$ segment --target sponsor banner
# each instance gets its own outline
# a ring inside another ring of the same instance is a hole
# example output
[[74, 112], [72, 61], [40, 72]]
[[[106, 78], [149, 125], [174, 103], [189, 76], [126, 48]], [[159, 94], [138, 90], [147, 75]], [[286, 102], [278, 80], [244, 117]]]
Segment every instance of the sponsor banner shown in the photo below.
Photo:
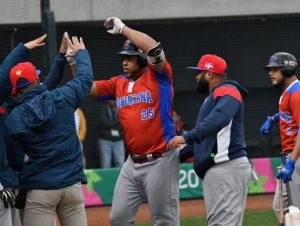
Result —
[[[112, 202], [113, 193], [115, 184], [120, 171], [120, 168], [110, 168], [108, 169], [86, 169], [85, 173], [88, 179], [88, 184], [83, 186], [84, 197], [86, 206], [93, 206], [110, 205]], [[255, 194], [272, 193], [275, 191], [276, 183], [277, 166], [281, 165], [281, 161], [280, 158], [256, 158], [258, 159], [251, 159], [252, 165], [256, 172], [258, 177], [258, 181], [250, 181], [248, 190], [248, 194]], [[194, 199], [201, 198], [203, 195], [202, 181], [198, 178], [193, 169], [193, 165], [190, 163], [181, 164], [180, 171], [179, 187], [180, 189], [180, 199]]]

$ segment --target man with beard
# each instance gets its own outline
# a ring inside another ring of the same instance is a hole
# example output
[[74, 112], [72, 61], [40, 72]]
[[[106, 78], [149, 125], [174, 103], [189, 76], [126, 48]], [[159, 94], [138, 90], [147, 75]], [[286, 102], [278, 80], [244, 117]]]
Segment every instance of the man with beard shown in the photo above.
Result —
[[215, 55], [208, 54], [201, 57], [197, 67], [188, 67], [197, 71], [198, 92], [209, 94], [200, 109], [195, 128], [182, 136], [175, 136], [168, 144], [167, 148], [172, 149], [184, 144], [193, 145], [195, 159], [194, 162], [194, 169], [196, 173], [203, 181], [203, 189], [204, 199], [207, 211], [207, 222], [209, 226], [215, 225], [224, 226], [234, 225], [238, 226], [242, 225], [243, 214], [251, 172], [251, 167], [246, 155], [246, 150], [244, 138], [244, 114], [243, 99], [248, 96], [248, 91], [235, 81], [228, 80], [227, 76], [227, 65], [224, 59]]
[[[298, 132], [300, 124], [300, 83], [297, 77], [296, 69], [297, 65], [297, 60], [293, 55], [283, 52], [278, 52], [271, 56], [268, 65], [264, 67], [268, 72], [273, 87], [277, 88], [281, 88], [283, 92], [279, 100], [279, 113], [270, 118], [269, 116], [261, 129], [261, 134], [263, 135], [271, 133], [272, 122], [279, 121], [279, 125], [282, 147], [282, 161], [284, 165], [283, 169], [278, 173], [277, 177], [282, 178], [284, 182], [288, 184], [287, 186], [283, 186], [283, 201], [285, 214], [288, 210], [288, 206], [292, 204], [300, 209], [300, 198], [299, 194], [300, 188], [300, 161], [295, 161], [298, 159], [300, 152], [300, 136]], [[278, 218], [279, 216], [279, 212], [278, 187], [277, 185], [273, 203], [273, 208]], [[292, 197], [293, 198], [292, 202], [288, 199]], [[288, 192], [286, 191], [287, 187], [290, 188]], [[295, 173], [293, 173], [295, 169]]]
[[121, 34], [127, 38], [122, 50], [118, 54], [123, 56], [123, 67], [124, 73], [106, 80], [95, 81], [90, 95], [100, 100], [115, 99], [120, 122], [123, 128], [126, 147], [129, 156], [122, 168], [115, 187], [110, 220], [112, 226], [133, 225], [139, 205], [146, 200], [148, 204], [154, 226], [179, 226], [179, 152], [174, 150], [166, 151], [167, 144], [175, 134], [174, 124], [172, 119], [173, 87], [173, 79], [171, 66], [166, 59], [162, 46], [146, 34], [127, 27], [118, 17], [111, 17], [104, 20], [108, 33], [117, 35]]

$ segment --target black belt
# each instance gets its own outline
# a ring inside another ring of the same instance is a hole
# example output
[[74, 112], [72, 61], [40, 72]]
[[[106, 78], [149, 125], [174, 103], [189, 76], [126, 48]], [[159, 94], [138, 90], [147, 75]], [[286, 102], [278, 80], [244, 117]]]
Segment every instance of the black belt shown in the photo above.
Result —
[[163, 156], [164, 155], [162, 154], [166, 152], [154, 152], [155, 153], [151, 153], [146, 155], [140, 155], [130, 154], [131, 158], [134, 163], [138, 163], [141, 164], [147, 162], [152, 161], [159, 158]]

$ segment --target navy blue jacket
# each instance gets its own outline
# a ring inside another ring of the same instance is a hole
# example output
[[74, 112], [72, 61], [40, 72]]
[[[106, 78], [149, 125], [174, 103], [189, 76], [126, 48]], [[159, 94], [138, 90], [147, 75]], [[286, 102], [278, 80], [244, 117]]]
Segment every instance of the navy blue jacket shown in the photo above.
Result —
[[196, 127], [183, 136], [188, 144], [193, 144], [194, 156], [194, 169], [197, 175], [201, 178], [203, 178], [207, 170], [214, 165], [223, 162], [239, 157], [246, 156], [246, 148], [244, 138], [244, 115], [243, 98], [248, 97], [248, 91], [244, 88], [234, 81], [226, 80], [214, 88], [201, 106], [196, 123]]
[[22, 62], [27, 61], [30, 55], [30, 50], [21, 43], [4, 59], [4, 60], [0, 66], [0, 85], [1, 89], [0, 96], [0, 105], [7, 101], [7, 100], [11, 95], [12, 86], [10, 80], [9, 75], [10, 69], [18, 63]]
[[[30, 50], [21, 43], [5, 58], [0, 66], [0, 107], [11, 95], [11, 91], [12, 87], [9, 76], [10, 69], [18, 63], [25, 61], [27, 61], [30, 56]], [[4, 110], [5, 109], [1, 109], [0, 118], [0, 182], [3, 187], [14, 187], [14, 188], [18, 187], [18, 179], [16, 173], [8, 166], [6, 158], [6, 152], [5, 145], [3, 137], [4, 129], [4, 123], [6, 116]]]
[[[4, 128], [4, 124], [6, 117], [6, 113], [11, 111], [10, 106], [6, 102], [3, 106], [4, 113], [0, 114], [0, 149], [1, 161], [0, 180], [1, 184], [5, 187], [9, 187], [16, 188], [19, 186], [18, 177], [15, 171], [12, 170], [7, 163], [5, 143], [3, 138]], [[63, 53], [57, 53], [53, 64], [49, 73], [44, 82], [48, 89], [51, 90], [57, 87], [62, 78], [66, 61], [65, 57]], [[18, 48], [20, 53], [13, 51], [13, 53], [17, 56], [13, 59], [17, 59], [22, 60], [17, 63], [29, 60], [27, 59], [23, 59], [22, 50], [26, 51], [27, 47], [20, 45], [15, 49], [18, 50]], [[14, 100], [11, 97], [8, 101], [9, 101], [11, 106]], [[9, 77], [8, 71], [6, 77]], [[28, 56], [29, 58], [29, 53]]]
[[7, 151], [8, 163], [15, 170], [20, 172], [20, 189], [56, 189], [65, 187], [80, 182], [86, 182], [86, 178], [83, 171], [81, 148], [76, 131], [74, 116], [74, 112], [78, 105], [88, 94], [93, 83], [93, 77], [91, 64], [88, 52], [85, 50], [79, 50], [76, 55], [77, 68], [75, 78], [62, 87], [49, 91], [44, 84], [35, 87], [25, 92], [17, 100], [17, 105], [8, 116], [5, 125], [5, 139]]

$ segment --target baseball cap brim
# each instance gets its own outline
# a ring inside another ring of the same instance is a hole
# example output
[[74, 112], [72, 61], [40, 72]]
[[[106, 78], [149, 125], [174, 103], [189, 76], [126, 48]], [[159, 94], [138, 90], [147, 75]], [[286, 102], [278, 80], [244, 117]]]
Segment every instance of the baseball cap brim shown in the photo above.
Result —
[[283, 66], [278, 64], [268, 64], [270, 65], [266, 65], [264, 68], [264, 70], [269, 70], [271, 68], [277, 68], [275, 67], [279, 68], [277, 67], [282, 68], [283, 68]]
[[140, 56], [145, 57], [145, 54], [135, 51], [129, 50], [124, 50], [117, 53], [119, 55], [123, 55], [136, 56]]
[[[206, 71], [208, 70], [204, 70], [197, 67], [186, 67], [186, 69], [189, 69], [194, 70], [199, 72]], [[230, 75], [226, 72], [225, 71], [223, 75], [222, 73], [222, 76], [226, 76]]]
[[204, 71], [204, 70], [197, 67], [186, 67], [186, 69], [189, 69], [199, 71]]

